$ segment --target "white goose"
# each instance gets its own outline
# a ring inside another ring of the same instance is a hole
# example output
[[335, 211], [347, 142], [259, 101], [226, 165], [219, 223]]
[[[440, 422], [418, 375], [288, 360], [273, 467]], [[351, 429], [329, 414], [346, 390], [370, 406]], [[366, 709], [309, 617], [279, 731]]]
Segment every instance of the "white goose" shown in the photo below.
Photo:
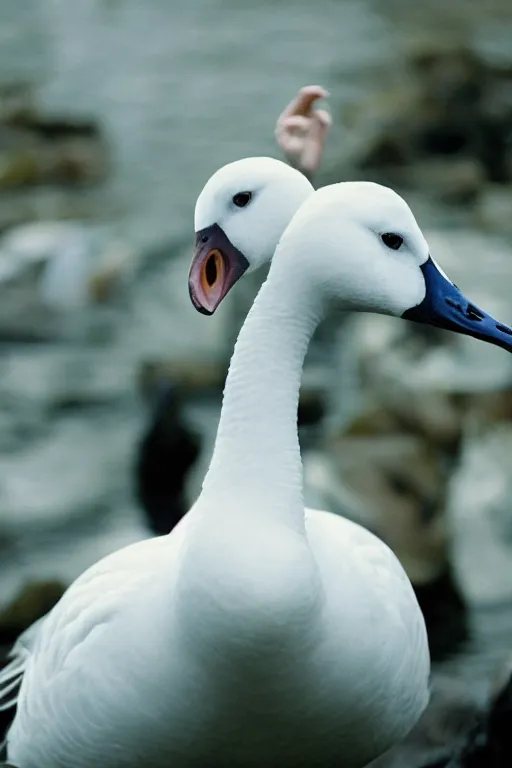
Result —
[[[304, 204], [281, 239], [269, 276], [241, 331], [232, 360], [213, 458], [198, 502], [170, 535], [136, 544], [101, 560], [78, 579], [48, 616], [21, 638], [12, 665], [1, 674], [4, 702], [21, 679], [17, 712], [8, 737], [8, 759], [19, 768], [85, 768], [98, 763], [105, 768], [134, 768], [143, 761], [154, 768], [297, 766], [319, 765], [359, 768], [408, 733], [428, 701], [429, 660], [425, 627], [411, 587], [394, 555], [375, 536], [339, 517], [320, 512], [304, 513], [296, 415], [302, 364], [310, 336], [327, 305], [334, 301], [356, 309], [412, 316], [433, 323], [443, 311], [465, 332], [476, 312], [431, 262], [425, 241], [407, 205], [391, 191], [371, 184], [342, 184], [316, 192]], [[483, 336], [511, 350], [507, 328], [482, 315]], [[211, 220], [209, 237], [236, 253], [219, 224]], [[461, 311], [446, 304], [440, 287], [460, 303]]]

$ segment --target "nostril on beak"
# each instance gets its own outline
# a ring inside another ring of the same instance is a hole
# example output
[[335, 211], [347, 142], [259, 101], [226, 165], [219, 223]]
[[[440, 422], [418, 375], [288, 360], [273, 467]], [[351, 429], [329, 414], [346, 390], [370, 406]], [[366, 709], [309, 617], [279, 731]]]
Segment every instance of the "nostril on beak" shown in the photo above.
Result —
[[499, 323], [496, 323], [496, 329], [499, 331], [509, 335], [512, 335], [512, 329]]
[[445, 299], [447, 305], [455, 309], [460, 312], [462, 312], [462, 307], [460, 303], [455, 301], [450, 298], [446, 298], [448, 299]]
[[464, 309], [463, 304], [450, 298], [446, 298], [445, 302], [459, 313], [463, 315], [469, 320], [478, 322], [484, 320], [485, 316], [479, 309], [472, 304], [468, 303]]
[[478, 308], [471, 304], [468, 304], [466, 310], [466, 317], [471, 320], [480, 321], [484, 319], [484, 315]]

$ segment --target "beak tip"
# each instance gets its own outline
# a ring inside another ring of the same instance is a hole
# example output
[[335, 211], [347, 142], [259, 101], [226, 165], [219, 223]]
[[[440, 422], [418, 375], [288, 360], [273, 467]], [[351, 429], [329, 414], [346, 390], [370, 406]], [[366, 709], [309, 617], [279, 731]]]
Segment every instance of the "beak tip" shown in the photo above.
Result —
[[195, 309], [201, 314], [207, 316], [211, 316], [213, 315], [215, 310], [209, 310], [204, 307], [201, 305], [195, 305]]
[[463, 334], [500, 347], [507, 351], [512, 352], [512, 328], [495, 320], [492, 316], [480, 309], [466, 298], [460, 291], [441, 271], [430, 256], [421, 267], [425, 282], [425, 297], [421, 303], [403, 313], [402, 317], [407, 319]]
[[213, 315], [215, 311], [215, 308], [209, 309], [202, 304], [197, 297], [192, 283], [189, 278], [189, 296], [192, 304], [197, 312], [204, 315], [209, 316]]

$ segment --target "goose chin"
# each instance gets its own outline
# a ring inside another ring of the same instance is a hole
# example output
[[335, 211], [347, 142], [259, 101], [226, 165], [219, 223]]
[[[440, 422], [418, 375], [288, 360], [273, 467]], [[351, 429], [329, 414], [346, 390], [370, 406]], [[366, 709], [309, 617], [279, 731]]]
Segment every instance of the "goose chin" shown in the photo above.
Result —
[[196, 310], [206, 315], [212, 315], [234, 285], [249, 267], [249, 262], [245, 257], [231, 242], [219, 224], [214, 224], [197, 232], [195, 236], [195, 250], [190, 267], [188, 282], [190, 298]]
[[406, 311], [402, 316], [406, 319], [471, 336], [503, 348], [512, 353], [512, 328], [495, 320], [492, 316], [469, 301], [454, 284], [450, 282], [435, 263], [430, 256], [421, 267], [425, 281], [426, 293], [422, 303]]

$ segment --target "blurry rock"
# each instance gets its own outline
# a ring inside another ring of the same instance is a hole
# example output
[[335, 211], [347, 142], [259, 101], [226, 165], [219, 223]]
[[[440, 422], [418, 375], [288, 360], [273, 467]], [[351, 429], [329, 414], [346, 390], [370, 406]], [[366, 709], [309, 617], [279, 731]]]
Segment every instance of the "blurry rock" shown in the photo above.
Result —
[[330, 448], [341, 480], [369, 511], [373, 523], [372, 527], [388, 544], [399, 558], [414, 584], [430, 582], [444, 572], [449, 558], [448, 544], [449, 536], [443, 521], [443, 510], [448, 478], [444, 468], [443, 457], [424, 444], [421, 437], [403, 431], [396, 424], [392, 430], [380, 432], [376, 430], [366, 436], [340, 435]]
[[427, 161], [417, 161], [414, 166], [414, 182], [423, 191], [434, 196], [442, 202], [449, 204], [462, 205], [470, 204], [476, 201], [484, 189], [486, 181], [484, 168], [480, 162], [473, 158], [463, 158], [446, 161], [432, 158]]
[[44, 411], [30, 398], [24, 396], [20, 393], [3, 391], [0, 396], [0, 452], [14, 452], [24, 448], [28, 441], [42, 438], [48, 431], [49, 426]]
[[183, 396], [181, 391], [164, 380], [160, 380], [155, 387], [149, 399], [150, 413], [149, 423], [138, 445], [135, 467], [136, 496], [145, 514], [149, 529], [158, 535], [169, 533], [186, 513], [189, 507], [186, 491], [187, 477], [199, 457], [201, 443], [198, 435], [187, 422], [183, 410]]
[[374, 531], [376, 521], [371, 509], [367, 508], [357, 493], [353, 492], [343, 479], [339, 472], [331, 452], [324, 444], [313, 449], [307, 448], [302, 452], [304, 483], [305, 505], [311, 508], [327, 509], [331, 512], [348, 518]]
[[94, 121], [42, 116], [37, 107], [34, 88], [26, 82], [0, 83], [0, 186], [3, 190], [0, 205], [0, 233], [9, 227], [41, 219], [105, 217], [107, 205], [90, 192], [90, 186], [104, 180], [109, 170], [107, 143], [101, 129]]
[[13, 337], [26, 335], [43, 338], [59, 332], [59, 314], [81, 310], [90, 305], [109, 301], [125, 283], [135, 256], [122, 244], [107, 241], [100, 229], [69, 222], [40, 222], [11, 229], [0, 241], [0, 335]]
[[106, 152], [106, 147], [102, 146], [101, 135], [97, 127], [92, 124], [84, 124], [78, 131], [76, 125], [63, 123], [40, 124], [38, 128], [43, 137], [52, 142], [50, 146], [43, 146], [38, 153], [38, 170], [41, 176], [41, 180], [48, 183], [70, 185], [99, 183], [106, 178], [109, 167]]
[[343, 431], [343, 435], [345, 439], [358, 438], [370, 438], [377, 435], [390, 434], [397, 431], [398, 426], [396, 417], [388, 410], [384, 408], [374, 407], [368, 407], [368, 408], [354, 415]]
[[66, 586], [58, 581], [42, 581], [27, 584], [22, 588], [17, 596], [5, 609], [0, 612], [0, 645], [6, 646], [12, 645], [20, 634], [38, 619], [48, 613], [60, 599], [66, 590]]
[[[38, 161], [34, 151], [26, 149], [17, 149], [0, 151], [0, 187], [15, 187], [37, 183], [40, 179], [40, 170], [38, 167]], [[0, 136], [0, 146], [1, 144], [1, 134]]]
[[382, 173], [392, 182], [422, 187], [444, 202], [470, 205], [479, 197], [485, 182], [503, 183], [512, 178], [508, 158], [512, 112], [512, 71], [509, 67], [492, 64], [468, 46], [456, 42], [431, 41], [417, 45], [408, 52], [405, 64], [409, 77], [405, 84], [379, 94], [361, 115], [356, 124], [358, 136], [354, 153], [358, 168]]
[[467, 47], [442, 41], [433, 41], [425, 42], [421, 41], [409, 50], [409, 61], [412, 72], [421, 80], [421, 91], [424, 98], [435, 103], [451, 104], [455, 101], [456, 105], [467, 108], [477, 103], [486, 84], [486, 66], [476, 54]]
[[104, 191], [93, 194], [88, 191], [83, 193], [76, 189], [72, 190], [54, 187], [36, 187], [19, 189], [3, 190], [0, 199], [0, 234], [14, 227], [39, 221], [51, 221], [62, 220], [108, 222], [118, 213], [112, 198]]
[[79, 525], [85, 525], [108, 513], [118, 498], [124, 499], [128, 478], [127, 470], [136, 438], [137, 422], [114, 411], [105, 412], [99, 409], [89, 412], [86, 419], [78, 413], [54, 420], [45, 440], [27, 444], [23, 450], [16, 453], [0, 454], [0, 497], [2, 508], [2, 523], [13, 540], [30, 542], [42, 535], [76, 536]]
[[19, 113], [15, 118], [11, 116], [8, 122], [0, 123], [0, 187], [20, 187], [39, 184], [56, 184], [69, 185], [97, 183], [105, 178], [108, 170], [107, 151], [105, 141], [99, 128], [95, 123], [41, 118], [29, 113]]
[[498, 604], [512, 597], [512, 426], [509, 421], [482, 426], [474, 424], [464, 442], [460, 462], [451, 482], [448, 504], [448, 513], [453, 532], [453, 565], [467, 595], [473, 604]]
[[[488, 185], [479, 200], [475, 212], [475, 223], [484, 229], [501, 233], [512, 234], [512, 187], [501, 185]], [[511, 178], [512, 176], [512, 166], [511, 168]]]
[[110, 295], [113, 283], [119, 279], [130, 258], [130, 252], [126, 246], [116, 242], [104, 243], [101, 231], [81, 224], [58, 222], [40, 222], [10, 230], [1, 242], [4, 257], [2, 266], [4, 278], [30, 264], [45, 264], [46, 268], [41, 287], [42, 299], [52, 307], [82, 306], [89, 297], [101, 301]]
[[406, 87], [391, 90], [387, 88], [379, 91], [372, 100], [362, 104], [353, 105], [348, 115], [344, 112], [344, 123], [348, 122], [353, 133], [352, 155], [357, 168], [374, 173], [381, 171], [398, 183], [407, 179], [409, 166], [415, 160], [410, 138], [409, 122], [410, 106], [414, 99], [414, 91]]
[[35, 115], [35, 95], [34, 88], [28, 83], [16, 82], [6, 83], [0, 83], [0, 123], [6, 123], [33, 119]]
[[[433, 444], [441, 446], [450, 451], [455, 450], [461, 435], [464, 415], [457, 398], [453, 396], [448, 387], [433, 386], [428, 373], [432, 358], [438, 358], [440, 348], [435, 342], [435, 337], [429, 344], [429, 337], [417, 337], [408, 327], [402, 328], [392, 321], [388, 323], [388, 318], [381, 319], [365, 318], [360, 324], [361, 362], [362, 381], [372, 396], [392, 414], [404, 428], [412, 430]], [[446, 367], [442, 361], [433, 367], [438, 379], [443, 380], [443, 371]], [[377, 348], [376, 337], [387, 341]], [[380, 327], [382, 333], [374, 333], [375, 327]], [[447, 356], [453, 354], [448, 347]]]
[[501, 390], [474, 394], [468, 398], [467, 403], [468, 421], [481, 430], [500, 423], [512, 421], [512, 389], [509, 387]]
[[10, 408], [21, 425], [36, 423], [39, 418], [43, 426], [47, 419], [59, 413], [111, 404], [117, 406], [133, 394], [133, 379], [136, 367], [134, 360], [120, 349], [102, 348], [57, 345], [4, 346], [0, 362], [0, 402], [5, 409]]
[[101, 256], [100, 263], [95, 271], [90, 275], [88, 285], [88, 295], [95, 303], [102, 303], [108, 301], [114, 294], [121, 281], [126, 278], [128, 272], [135, 259], [133, 252], [125, 243], [117, 241], [108, 244]]
[[[409, 157], [405, 143], [400, 140], [398, 136], [379, 136], [372, 139], [364, 153], [359, 159], [358, 164], [362, 170], [384, 168], [388, 174], [392, 175], [395, 168], [407, 168]], [[396, 127], [390, 128], [390, 131], [396, 132]], [[400, 178], [395, 173], [393, 178]]]

